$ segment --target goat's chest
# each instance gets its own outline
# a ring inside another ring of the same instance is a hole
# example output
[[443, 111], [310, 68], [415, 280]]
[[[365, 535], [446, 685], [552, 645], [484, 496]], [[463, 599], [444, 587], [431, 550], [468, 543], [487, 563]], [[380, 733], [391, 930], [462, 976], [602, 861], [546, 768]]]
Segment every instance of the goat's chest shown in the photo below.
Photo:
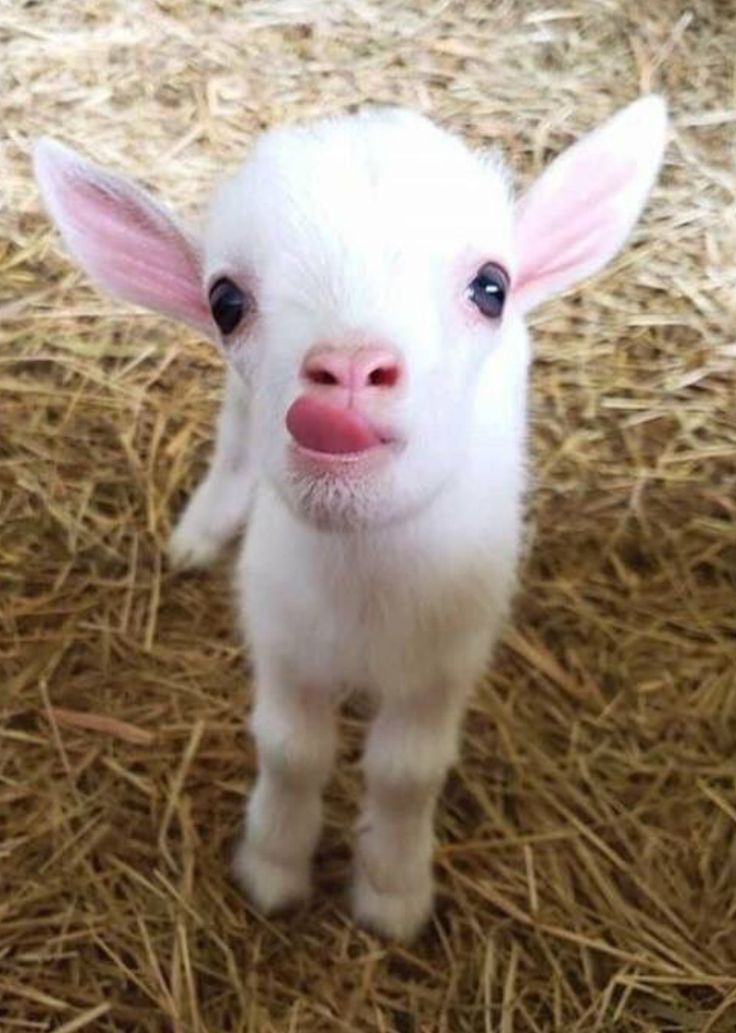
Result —
[[371, 688], [432, 678], [446, 665], [457, 667], [457, 656], [485, 649], [507, 604], [506, 579], [485, 550], [452, 556], [439, 555], [422, 539], [329, 542], [313, 538], [296, 543], [292, 538], [277, 539], [274, 526], [251, 526], [240, 570], [240, 584], [245, 631], [255, 658], [282, 658], [306, 680]]

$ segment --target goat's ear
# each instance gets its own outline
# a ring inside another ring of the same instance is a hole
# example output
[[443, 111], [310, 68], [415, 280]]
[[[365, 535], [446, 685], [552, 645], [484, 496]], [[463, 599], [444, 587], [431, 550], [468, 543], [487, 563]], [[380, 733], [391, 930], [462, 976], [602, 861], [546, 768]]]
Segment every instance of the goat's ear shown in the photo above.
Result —
[[518, 264], [514, 290], [517, 305], [523, 312], [597, 271], [609, 261], [622, 246], [640, 214], [661, 164], [666, 143], [667, 117], [665, 102], [655, 94], [632, 103], [560, 155], [540, 177], [517, 205], [515, 231], [518, 253]]
[[71, 253], [92, 279], [119, 297], [176, 318], [211, 335], [212, 322], [202, 289], [200, 250], [194, 239], [168, 212], [145, 193], [124, 178], [102, 170], [74, 151], [51, 139], [43, 138], [36, 142], [33, 152], [34, 172], [45, 203]]

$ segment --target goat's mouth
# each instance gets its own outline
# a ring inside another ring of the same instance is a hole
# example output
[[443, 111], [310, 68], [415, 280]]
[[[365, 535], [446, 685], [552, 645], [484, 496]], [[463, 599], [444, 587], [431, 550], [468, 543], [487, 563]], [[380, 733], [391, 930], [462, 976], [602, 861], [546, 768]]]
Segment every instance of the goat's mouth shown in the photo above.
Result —
[[381, 440], [376, 444], [358, 451], [335, 453], [310, 449], [292, 441], [288, 448], [289, 465], [295, 474], [305, 476], [330, 476], [338, 478], [347, 478], [368, 475], [377, 472], [395, 456], [401, 447], [396, 440]]
[[367, 415], [353, 408], [334, 406], [310, 395], [303, 395], [292, 404], [286, 415], [286, 426], [291, 438], [290, 447], [290, 458], [292, 465], [302, 472], [348, 474], [368, 471], [379, 465], [398, 449], [399, 443], [394, 434], [373, 422]]

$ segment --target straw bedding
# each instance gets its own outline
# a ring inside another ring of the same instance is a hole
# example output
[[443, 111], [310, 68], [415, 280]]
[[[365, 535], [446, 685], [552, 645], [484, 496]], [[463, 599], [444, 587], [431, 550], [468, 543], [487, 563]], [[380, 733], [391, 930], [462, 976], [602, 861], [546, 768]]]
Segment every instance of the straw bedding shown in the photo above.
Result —
[[[734, 387], [736, 292], [736, 8], [730, 0], [459, 2], [219, 0], [115, 3], [111, 0], [16, 1], [0, 8], [0, 393], [0, 1030], [212, 1033], [361, 1030], [386, 1033], [727, 1032], [736, 1027], [736, 531], [736, 394]], [[403, 950], [354, 929], [344, 906], [350, 828], [359, 791], [360, 713], [346, 712], [341, 763], [331, 786], [314, 900], [298, 914], [270, 922], [258, 916], [229, 882], [227, 859], [255, 769], [244, 727], [250, 683], [234, 628], [226, 563], [204, 576], [175, 576], [161, 557], [172, 519], [205, 467], [223, 374], [213, 350], [182, 329], [98, 295], [60, 251], [29, 176], [28, 143], [38, 133], [58, 134], [102, 162], [133, 174], [188, 214], [222, 170], [234, 167], [262, 125], [340, 111], [357, 102], [402, 102], [425, 110], [479, 144], [500, 143], [525, 184], [552, 155], [618, 106], [653, 87], [669, 95], [675, 116], [666, 169], [630, 246], [598, 280], [538, 313], [532, 395], [534, 491], [530, 506], [531, 550], [511, 627], [468, 714], [462, 762], [449, 781], [440, 809], [436, 919], [416, 945]]]

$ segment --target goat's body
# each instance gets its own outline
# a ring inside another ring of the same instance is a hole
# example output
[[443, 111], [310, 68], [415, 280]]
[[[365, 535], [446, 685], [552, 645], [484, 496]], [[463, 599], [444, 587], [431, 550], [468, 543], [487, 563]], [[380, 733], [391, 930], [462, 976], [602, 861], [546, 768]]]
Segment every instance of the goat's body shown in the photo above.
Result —
[[[437, 554], [434, 547], [440, 523], [446, 514], [428, 512], [397, 527], [341, 535], [305, 528], [267, 488], [257, 496], [239, 570], [246, 631], [256, 657], [274, 653], [294, 664], [305, 684], [360, 687], [376, 693], [415, 690], [443, 668], [443, 659], [456, 668], [455, 657], [479, 639], [481, 655], [487, 651], [487, 639], [506, 609], [514, 568], [516, 529], [506, 513], [498, 527], [487, 521], [484, 536], [475, 525], [450, 553]], [[435, 501], [434, 507], [446, 511], [457, 499], [453, 497]], [[287, 549], [291, 560], [288, 572], [279, 562]], [[459, 525], [467, 523], [457, 511]]]

